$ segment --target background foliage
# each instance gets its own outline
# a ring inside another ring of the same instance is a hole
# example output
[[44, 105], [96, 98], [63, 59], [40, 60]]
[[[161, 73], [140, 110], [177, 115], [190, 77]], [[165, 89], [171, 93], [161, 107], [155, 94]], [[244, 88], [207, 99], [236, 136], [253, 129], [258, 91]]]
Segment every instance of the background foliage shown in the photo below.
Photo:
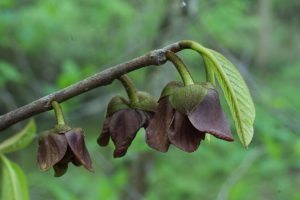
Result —
[[[112, 145], [108, 148], [99, 148], [95, 142], [100, 130], [107, 102], [115, 94], [125, 94], [119, 83], [96, 89], [71, 100], [63, 104], [70, 125], [84, 128], [90, 152], [94, 161], [95, 174], [91, 174], [83, 169], [71, 166], [67, 174], [58, 179], [53, 177], [53, 172], [42, 173], [37, 168], [35, 158], [37, 145], [36, 141], [24, 150], [7, 155], [10, 159], [19, 164], [25, 172], [30, 190], [31, 199], [85, 200], [94, 199], [243, 199], [300, 199], [299, 185], [300, 181], [300, 111], [299, 77], [300, 77], [299, 1], [261, 0], [248, 1], [232, 0], [211, 0], [161, 1], [115, 0], [111, 1], [97, 0], [63, 0], [0, 0], [0, 114], [5, 113], [49, 93], [69, 85], [98, 71], [181, 39], [193, 39], [206, 46], [221, 52], [239, 67], [249, 86], [257, 109], [254, 140], [247, 150], [243, 148], [235, 134], [236, 143], [229, 143], [213, 139], [211, 143], [203, 142], [196, 153], [188, 154], [172, 147], [167, 154], [158, 153], [148, 147], [144, 141], [144, 131], [140, 131], [129, 151], [127, 156], [121, 159], [112, 159]], [[158, 96], [165, 83], [179, 77], [171, 65], [167, 64], [160, 67], [152, 67], [129, 73], [141, 90], [146, 90]], [[202, 60], [196, 53], [185, 51], [180, 54], [190, 67], [194, 77], [199, 81], [203, 80]], [[52, 127], [55, 122], [52, 112], [36, 116], [38, 132]], [[21, 123], [0, 134], [0, 142], [21, 127]]]

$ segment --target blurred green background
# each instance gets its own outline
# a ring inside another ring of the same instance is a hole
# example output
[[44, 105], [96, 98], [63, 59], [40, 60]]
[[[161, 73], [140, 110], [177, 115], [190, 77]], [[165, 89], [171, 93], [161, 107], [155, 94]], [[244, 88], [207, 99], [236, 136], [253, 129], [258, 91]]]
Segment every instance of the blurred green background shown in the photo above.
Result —
[[[18, 163], [26, 173], [29, 184], [31, 199], [82, 200], [105, 199], [145, 199], [149, 200], [164, 199], [182, 200], [217, 199], [247, 200], [254, 199], [300, 199], [300, 94], [299, 90], [300, 82], [300, 2], [296, 0], [283, 1], [279, 0], [171, 0], [152, 1], [148, 0], [110, 0], [0, 0], [0, 115], [107, 68], [182, 39], [191, 39], [222, 53], [237, 66], [248, 84], [256, 106], [257, 113], [254, 140], [247, 150], [243, 148], [233, 128], [231, 128], [236, 140], [232, 144], [212, 138], [211, 143], [203, 142], [197, 151], [191, 154], [183, 152], [173, 147], [165, 154], [154, 151], [147, 146], [144, 140], [144, 130], [140, 131], [125, 157], [118, 159], [112, 159], [113, 144], [106, 148], [97, 146], [96, 139], [100, 133], [107, 103], [114, 94], [126, 94], [118, 82], [81, 95], [62, 104], [69, 124], [74, 127], [81, 127], [85, 130], [88, 146], [93, 160], [94, 174], [70, 165], [67, 174], [60, 178], [54, 178], [52, 170], [45, 173], [41, 172], [36, 165], [36, 157], [37, 140], [24, 150], [9, 155], [9, 158]], [[174, 67], [167, 63], [162, 66], [145, 68], [129, 74], [140, 89], [158, 96], [163, 86], [171, 80], [180, 80]], [[195, 79], [204, 81], [203, 61], [196, 53], [187, 50], [179, 54], [189, 66]], [[52, 111], [36, 116], [39, 132], [51, 128], [55, 122]], [[25, 124], [19, 123], [0, 134], [0, 141]]]

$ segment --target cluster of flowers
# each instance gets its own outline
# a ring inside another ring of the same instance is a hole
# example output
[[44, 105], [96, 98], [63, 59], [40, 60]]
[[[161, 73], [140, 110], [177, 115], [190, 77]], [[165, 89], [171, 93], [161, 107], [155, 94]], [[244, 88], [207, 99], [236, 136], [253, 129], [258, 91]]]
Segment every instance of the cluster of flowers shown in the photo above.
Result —
[[[220, 139], [227, 141], [234, 141], [230, 131], [229, 124], [221, 107], [218, 92], [209, 82], [197, 84], [192, 81], [182, 83], [173, 81], [167, 84], [162, 91], [158, 101], [148, 93], [135, 91], [134, 86], [125, 74], [120, 79], [127, 91], [129, 99], [119, 96], [113, 97], [109, 103], [107, 109], [106, 116], [101, 133], [97, 141], [100, 146], [107, 146], [111, 138], [115, 148], [113, 155], [115, 157], [120, 157], [124, 156], [140, 128], [144, 128], [146, 132], [146, 141], [149, 146], [154, 149], [163, 152], [167, 152], [171, 143], [185, 152], [192, 152], [196, 150], [204, 139], [206, 134], [210, 134]], [[84, 141], [84, 137], [82, 129], [78, 128], [72, 129], [65, 125], [58, 125], [54, 128], [41, 135], [39, 140], [38, 157], [38, 164], [41, 170], [46, 170], [53, 167], [55, 171], [55, 176], [62, 176], [66, 171], [70, 161], [76, 166], [83, 165], [87, 170], [92, 170], [92, 163]]]
[[201, 140], [205, 140], [205, 134], [211, 134], [218, 138], [229, 141], [234, 141], [230, 132], [229, 125], [224, 113], [221, 108], [217, 91], [208, 83], [184, 86], [179, 82], [171, 82], [165, 86], [158, 101], [158, 106], [153, 106], [157, 103], [153, 101], [147, 101], [152, 106], [131, 106], [127, 100], [121, 97], [114, 97], [109, 104], [106, 117], [100, 137], [98, 139], [98, 144], [102, 146], [106, 146], [111, 138], [115, 146], [114, 157], [121, 157], [125, 155], [128, 148], [135, 137], [139, 129], [143, 127], [146, 131], [146, 141], [149, 146], [161, 152], [167, 152], [171, 143], [186, 152], [192, 152], [196, 150], [200, 144]]

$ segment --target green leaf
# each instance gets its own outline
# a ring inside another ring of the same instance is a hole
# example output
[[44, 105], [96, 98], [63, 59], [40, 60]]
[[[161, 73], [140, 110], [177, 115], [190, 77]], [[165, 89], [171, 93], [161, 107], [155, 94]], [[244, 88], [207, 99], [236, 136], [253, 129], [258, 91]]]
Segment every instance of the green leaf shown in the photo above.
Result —
[[5, 153], [14, 152], [25, 147], [34, 139], [36, 132], [36, 125], [34, 120], [32, 119], [26, 126], [26, 127], [21, 130], [21, 131], [9, 138], [0, 143], [0, 153]]
[[27, 200], [29, 199], [29, 195], [26, 178], [23, 172], [20, 167], [16, 164], [8, 160], [5, 156], [0, 154], [1, 177], [0, 182], [1, 182], [0, 187], [0, 199], [11, 200]]
[[241, 143], [246, 147], [249, 145], [253, 137], [253, 125], [255, 117], [255, 108], [248, 88], [244, 80], [239, 72], [232, 63], [219, 53], [215, 51], [209, 49], [205, 49], [205, 52], [202, 52], [211, 60], [210, 66], [213, 66], [213, 70], [222, 89], [226, 100], [231, 112]]

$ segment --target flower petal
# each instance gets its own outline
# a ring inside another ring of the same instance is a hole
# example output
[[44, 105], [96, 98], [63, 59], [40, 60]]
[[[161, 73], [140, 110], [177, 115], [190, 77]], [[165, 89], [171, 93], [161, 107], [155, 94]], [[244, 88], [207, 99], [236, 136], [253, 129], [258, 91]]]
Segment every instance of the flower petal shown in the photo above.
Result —
[[68, 162], [60, 162], [62, 163], [58, 163], [53, 166], [54, 172], [55, 172], [54, 175], [55, 177], [59, 177], [65, 174], [68, 168]]
[[72, 151], [78, 161], [80, 161], [83, 166], [90, 171], [92, 171], [92, 162], [89, 154], [85, 144], [83, 130], [80, 128], [75, 128], [65, 133], [65, 134], [68, 144]]
[[201, 141], [205, 138], [205, 132], [198, 131], [190, 122], [187, 116], [181, 113], [176, 111], [174, 117], [174, 118], [168, 131], [168, 136], [172, 144], [173, 144], [179, 148], [187, 152], [192, 152], [196, 150], [199, 146]]
[[162, 152], [167, 152], [170, 144], [167, 133], [167, 131], [170, 125], [172, 118], [173, 118], [174, 110], [171, 106], [168, 100], [168, 97], [163, 97], [159, 102], [157, 109], [157, 111], [154, 116], [149, 125], [146, 129], [146, 141], [148, 145], [152, 148]]
[[67, 142], [65, 136], [62, 134], [50, 133], [46, 133], [40, 137], [38, 142], [38, 146], [37, 165], [38, 163], [40, 169], [44, 171], [48, 170], [50, 168], [61, 160], [64, 156], [67, 150]]
[[229, 124], [223, 111], [220, 104], [219, 97], [217, 91], [213, 89], [209, 89], [207, 94], [205, 98], [203, 100], [194, 110], [189, 113], [188, 114], [188, 118], [195, 128], [202, 132], [206, 132], [211, 134], [218, 138], [229, 141], [233, 141], [234, 140], [232, 136], [230, 131]]
[[127, 151], [128, 148], [135, 137], [137, 132], [143, 125], [143, 121], [142, 117], [140, 113], [133, 109], [124, 109], [114, 113], [111, 117], [109, 128], [112, 140], [113, 140], [115, 146], [114, 157], [121, 157], [125, 155]]
[[97, 143], [101, 146], [107, 146], [109, 142], [110, 137], [109, 128], [110, 118], [107, 116], [104, 122], [102, 129], [102, 131], [100, 135], [97, 140]]
[[147, 128], [150, 122], [154, 115], [154, 112], [145, 111], [137, 109], [136, 108], [136, 112], [138, 112], [142, 118], [142, 127]]
[[79, 160], [74, 156], [71, 162], [74, 163], [72, 164], [78, 167], [82, 165], [80, 161], [81, 160]]

